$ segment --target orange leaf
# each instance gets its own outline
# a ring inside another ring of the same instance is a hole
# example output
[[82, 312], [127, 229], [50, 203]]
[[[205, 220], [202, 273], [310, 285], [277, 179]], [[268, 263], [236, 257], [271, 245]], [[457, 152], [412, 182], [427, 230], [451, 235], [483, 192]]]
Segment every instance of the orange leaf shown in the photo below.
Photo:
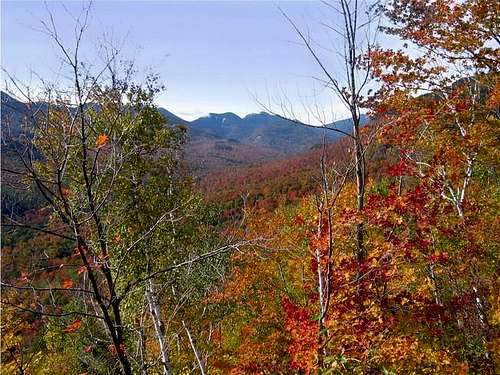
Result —
[[469, 371], [468, 372], [469, 368], [468, 363], [461, 363], [459, 366], [459, 375], [467, 375]]
[[82, 321], [79, 319], [76, 320], [65, 328], [63, 331], [65, 333], [70, 333], [74, 332], [80, 328], [81, 326]]
[[97, 140], [96, 144], [97, 148], [103, 147], [107, 142], [108, 140], [108, 136], [105, 134], [100, 134], [97, 139]]
[[62, 287], [63, 288], [68, 289], [72, 288], [74, 284], [72, 280], [70, 279], [66, 279], [68, 280], [64, 280], [61, 285]]
[[[116, 355], [118, 354], [117, 348], [112, 344], [108, 345], [108, 350], [111, 354]], [[123, 344], [120, 344], [118, 350], [122, 353], [124, 352], [124, 348]]]

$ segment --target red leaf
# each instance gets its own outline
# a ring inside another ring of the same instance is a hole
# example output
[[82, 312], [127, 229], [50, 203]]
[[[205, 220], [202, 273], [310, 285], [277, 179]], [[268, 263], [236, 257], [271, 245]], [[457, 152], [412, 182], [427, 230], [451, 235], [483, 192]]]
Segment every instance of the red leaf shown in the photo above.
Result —
[[71, 190], [65, 187], [62, 187], [61, 189], [61, 193], [63, 197], [66, 197], [70, 195], [71, 191]]
[[387, 173], [391, 176], [396, 177], [404, 175], [408, 173], [409, 171], [408, 165], [402, 160], [399, 163], [388, 167]]

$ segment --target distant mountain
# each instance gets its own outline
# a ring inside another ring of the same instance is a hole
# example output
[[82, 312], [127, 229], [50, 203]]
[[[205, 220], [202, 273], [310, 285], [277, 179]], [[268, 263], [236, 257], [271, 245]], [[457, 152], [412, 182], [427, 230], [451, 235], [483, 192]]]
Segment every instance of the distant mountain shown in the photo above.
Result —
[[269, 147], [245, 144], [232, 139], [226, 139], [208, 136], [191, 136], [185, 148], [184, 154], [187, 161], [197, 177], [204, 177], [211, 174], [215, 171], [231, 167], [243, 167], [286, 157], [286, 155]]
[[[248, 165], [287, 157], [309, 149], [322, 141], [324, 133], [329, 143], [340, 138], [342, 134], [322, 129], [297, 125], [293, 122], [265, 112], [250, 114], [242, 118], [231, 112], [218, 114], [213, 113], [190, 122], [185, 120], [164, 108], [159, 108], [159, 112], [164, 116], [168, 123], [175, 125], [180, 124], [186, 125], [188, 130], [188, 143], [186, 147], [186, 158], [198, 174], [205, 174], [212, 170], [228, 167]], [[5, 93], [1, 91], [1, 109], [2, 135], [8, 130], [13, 136], [23, 131], [23, 126], [30, 112], [27, 105]], [[346, 119], [327, 125], [348, 133], [351, 132], [351, 119]], [[36, 103], [37, 108], [42, 109], [46, 107], [46, 103]], [[363, 125], [368, 121], [368, 117], [362, 117]]]
[[[209, 174], [213, 171], [230, 167], [246, 166], [269, 161], [286, 158], [305, 151], [322, 142], [324, 134], [329, 144], [342, 137], [341, 133], [323, 129], [299, 125], [291, 121], [265, 112], [250, 114], [242, 118], [231, 112], [217, 114], [213, 113], [190, 122], [183, 122], [187, 125], [189, 140], [186, 149], [186, 157], [195, 170], [197, 175], [201, 176]], [[347, 133], [352, 133], [352, 122], [349, 118], [328, 124], [328, 127], [338, 129]], [[367, 124], [368, 116], [362, 116], [362, 124]]]
[[[341, 137], [340, 133], [312, 127], [301, 126], [291, 121], [265, 112], [250, 114], [242, 118], [233, 113], [211, 114], [209, 116], [200, 118], [189, 123], [188, 128], [193, 137], [208, 135], [222, 139], [232, 139], [244, 144], [269, 147], [284, 154], [293, 154], [305, 150], [322, 141], [324, 133], [330, 142]], [[328, 125], [328, 127], [339, 129], [347, 133], [351, 132], [351, 120], [341, 120]], [[361, 122], [365, 124], [369, 119], [364, 115]]]
[[22, 132], [22, 128], [29, 113], [28, 106], [24, 103], [14, 98], [2, 91], [0, 96], [1, 100], [1, 121], [2, 137], [8, 132], [13, 135], [17, 135]]
[[177, 125], [182, 124], [186, 124], [189, 122], [177, 116], [171, 112], [165, 109], [160, 107], [158, 110], [167, 121], [168, 122], [171, 124]]

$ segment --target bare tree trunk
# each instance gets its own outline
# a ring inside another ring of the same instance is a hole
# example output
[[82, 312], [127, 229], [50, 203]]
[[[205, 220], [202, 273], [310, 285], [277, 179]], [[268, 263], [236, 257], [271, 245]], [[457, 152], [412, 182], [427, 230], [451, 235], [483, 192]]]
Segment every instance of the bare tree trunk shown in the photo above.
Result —
[[146, 346], [146, 342], [142, 325], [139, 328], [138, 347], [140, 355], [141, 365], [141, 375], [148, 375], [147, 368]]
[[[362, 11], [358, 0], [351, 1], [347, 0], [338, 0], [338, 7], [324, 1], [325, 5], [331, 8], [341, 16], [342, 26], [327, 26], [343, 37], [344, 51], [342, 56], [345, 66], [343, 71], [342, 84], [336, 75], [329, 71], [325, 61], [317, 53], [309, 35], [302, 32], [289, 16], [285, 12], [280, 11], [293, 27], [299, 36], [325, 76], [325, 79], [319, 79], [337, 95], [350, 113], [352, 122], [352, 135], [336, 128], [323, 124], [324, 128], [350, 137], [354, 142], [353, 158], [356, 177], [356, 210], [360, 213], [364, 208], [364, 202], [366, 182], [366, 172], [365, 149], [360, 131], [363, 92], [367, 87], [370, 77], [371, 66], [370, 62], [366, 67], [359, 66], [360, 60], [364, 53], [369, 51], [373, 43], [368, 37], [364, 42], [359, 39], [359, 32], [368, 32], [370, 25], [374, 20], [367, 10], [364, 20], [360, 19]], [[355, 255], [359, 263], [366, 255], [366, 250], [364, 244], [365, 227], [363, 222], [355, 224]], [[294, 122], [302, 123], [295, 119]]]
[[[99, 287], [97, 278], [87, 258], [88, 247], [85, 241], [81, 236], [78, 224], [74, 224], [75, 230], [75, 236], [77, 239], [77, 248], [88, 275], [91, 286], [94, 293], [94, 297], [103, 314], [103, 319], [109, 332], [124, 374], [127, 375], [132, 375], [131, 365], [126, 352], [125, 349], [122, 327], [118, 322], [119, 316], [114, 315], [114, 321], [109, 313], [100, 289]], [[116, 305], [118, 308], [119, 302], [117, 299]]]
[[156, 297], [155, 289], [154, 284], [152, 279], [148, 279], [146, 286], [146, 294], [148, 302], [150, 313], [153, 320], [155, 330], [156, 338], [159, 344], [161, 360], [163, 368], [163, 374], [168, 375], [172, 374], [170, 366], [169, 355], [169, 350], [168, 346], [165, 341], [165, 335], [163, 322], [161, 320], [160, 309]]
[[191, 333], [184, 320], [182, 320], [182, 324], [186, 332], [192, 349], [199, 367], [200, 371], [202, 375], [206, 375], [206, 373], [199, 353], [197, 349], [194, 341], [192, 337]]
[[[353, 128], [355, 152], [355, 165], [356, 181], [357, 193], [356, 191], [357, 199], [357, 208], [358, 214], [362, 212], [364, 207], [365, 185], [365, 162], [364, 149], [362, 143], [359, 126], [360, 124], [360, 119], [357, 113], [353, 115]], [[366, 254], [364, 246], [364, 224], [359, 222], [356, 226], [356, 254], [359, 262]]]

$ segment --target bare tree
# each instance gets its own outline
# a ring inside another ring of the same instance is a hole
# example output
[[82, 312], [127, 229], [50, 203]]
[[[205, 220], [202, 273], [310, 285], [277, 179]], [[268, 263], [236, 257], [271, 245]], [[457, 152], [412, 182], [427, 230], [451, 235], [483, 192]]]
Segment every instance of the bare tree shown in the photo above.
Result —
[[[337, 53], [341, 58], [342, 68], [335, 66], [332, 70], [329, 63], [319, 52], [322, 46], [315, 42], [308, 31], [303, 31], [293, 19], [283, 10], [279, 8], [280, 12], [293, 29], [319, 68], [323, 76], [312, 78], [328, 89], [339, 99], [350, 115], [350, 119], [352, 123], [352, 131], [348, 132], [326, 122], [323, 115], [324, 111], [316, 103], [315, 108], [307, 110], [320, 123], [320, 127], [351, 139], [353, 145], [352, 154], [357, 191], [356, 196], [356, 208], [359, 213], [364, 209], [367, 171], [366, 166], [366, 141], [371, 138], [363, 135], [361, 130], [362, 124], [362, 112], [370, 84], [371, 68], [370, 62], [366, 58], [376, 42], [376, 32], [378, 28], [379, 17], [375, 4], [358, 1], [339, 0], [339, 1], [323, 1], [324, 6], [334, 14], [334, 21], [330, 23], [323, 21], [322, 25], [328, 30], [341, 39], [336, 47]], [[272, 104], [268, 104], [258, 101], [267, 111], [302, 126], [319, 127], [299, 119], [289, 99], [279, 102], [279, 111], [274, 110]], [[367, 254], [364, 243], [365, 231], [364, 224], [361, 222], [356, 225], [356, 255], [359, 261]]]
[[[376, 7], [363, 2], [345, 0], [331, 1], [323, 1], [323, 5], [334, 14], [333, 22], [321, 24], [329, 31], [339, 38], [339, 44], [335, 46], [341, 61], [341, 67], [336, 66], [331, 70], [329, 61], [322, 56], [319, 50], [323, 50], [322, 46], [313, 39], [308, 31], [304, 31], [283, 9], [279, 9], [319, 68], [322, 76], [312, 78], [339, 99], [350, 115], [352, 128], [350, 132], [337, 127], [326, 120], [324, 114], [325, 110], [317, 103], [312, 107], [304, 106], [309, 117], [321, 124], [318, 126], [299, 119], [289, 98], [278, 100], [278, 110], [274, 110], [269, 100], [267, 104], [257, 100], [264, 109], [273, 114], [301, 126], [322, 128], [326, 131], [348, 138], [352, 145], [346, 150], [349, 155], [344, 163], [334, 166], [327, 162], [326, 140], [323, 136], [323, 150], [320, 162], [320, 178], [318, 182], [320, 192], [316, 195], [316, 203], [318, 214], [318, 224], [317, 237], [322, 236], [326, 232], [328, 244], [325, 255], [321, 249], [316, 249], [314, 255], [318, 264], [317, 274], [320, 314], [319, 321], [318, 356], [319, 368], [323, 367], [324, 347], [328, 341], [328, 333], [324, 324], [330, 307], [331, 291], [331, 276], [334, 265], [334, 247], [335, 235], [333, 231], [334, 210], [335, 204], [350, 177], [354, 174], [356, 185], [356, 211], [361, 214], [364, 208], [367, 173], [366, 156], [367, 146], [373, 139], [375, 128], [370, 130], [372, 134], [362, 133], [362, 112], [370, 84], [371, 66], [367, 56], [375, 43], [375, 34], [371, 34], [373, 25], [377, 30], [378, 14], [374, 11]], [[361, 221], [355, 224], [355, 256], [359, 265], [366, 256], [365, 239], [365, 225]], [[358, 273], [359, 280], [364, 276]]]

